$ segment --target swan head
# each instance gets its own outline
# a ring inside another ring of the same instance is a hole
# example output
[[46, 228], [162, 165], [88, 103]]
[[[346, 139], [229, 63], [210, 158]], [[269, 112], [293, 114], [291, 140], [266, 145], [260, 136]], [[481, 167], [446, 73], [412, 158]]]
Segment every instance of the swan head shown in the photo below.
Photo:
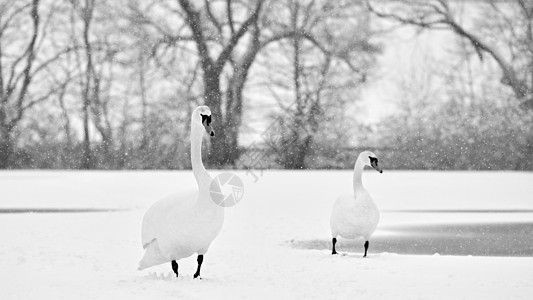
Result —
[[369, 166], [373, 168], [380, 173], [384, 172], [383, 171], [379, 166], [378, 163], [378, 159], [376, 155], [372, 152], [368, 151], [364, 151], [359, 155], [359, 159], [362, 159], [365, 165]]
[[206, 132], [209, 136], [213, 136], [216, 134], [215, 133], [211, 126], [211, 111], [208, 106], [198, 106], [193, 112], [193, 119], [195, 120], [203, 126]]

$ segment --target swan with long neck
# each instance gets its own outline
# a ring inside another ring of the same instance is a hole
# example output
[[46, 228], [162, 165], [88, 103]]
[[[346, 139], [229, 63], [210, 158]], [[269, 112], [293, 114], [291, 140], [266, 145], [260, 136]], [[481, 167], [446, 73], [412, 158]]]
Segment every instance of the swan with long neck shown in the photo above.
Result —
[[353, 185], [354, 195], [345, 195], [338, 198], [334, 204], [330, 220], [331, 231], [332, 235], [332, 254], [337, 254], [335, 247], [338, 236], [349, 239], [355, 239], [361, 237], [365, 239], [364, 248], [364, 257], [366, 257], [369, 245], [369, 240], [376, 229], [379, 222], [380, 216], [379, 209], [368, 192], [364, 187], [362, 183], [362, 174], [365, 166], [370, 166], [382, 174], [382, 171], [378, 165], [378, 159], [375, 154], [369, 151], [365, 151], [359, 154], [354, 167], [353, 180]]
[[170, 262], [173, 270], [178, 277], [178, 267], [177, 260], [187, 257], [197, 253], [198, 266], [194, 278], [199, 277], [203, 258], [211, 243], [215, 239], [222, 227], [224, 219], [224, 209], [213, 202], [209, 194], [209, 188], [212, 178], [206, 170], [202, 161], [201, 149], [204, 132], [210, 136], [214, 136], [214, 132], [211, 127], [211, 110], [206, 106], [199, 106], [193, 112], [191, 118], [191, 161], [193, 173], [198, 186], [198, 190], [187, 195], [173, 195], [155, 202], [145, 213], [142, 224], [142, 243], [145, 253], [139, 264], [140, 270], [159, 264]]

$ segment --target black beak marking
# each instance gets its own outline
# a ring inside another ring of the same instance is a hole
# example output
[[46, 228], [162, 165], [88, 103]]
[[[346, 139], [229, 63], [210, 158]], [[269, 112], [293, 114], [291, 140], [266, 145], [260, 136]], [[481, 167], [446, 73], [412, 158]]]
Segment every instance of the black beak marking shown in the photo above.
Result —
[[215, 134], [210, 125], [211, 121], [211, 117], [210, 115], [206, 115], [200, 114], [202, 118], [202, 124], [204, 127], [206, 131], [211, 137], [215, 135]]
[[370, 161], [371, 165], [374, 169], [380, 173], [383, 173], [383, 171], [379, 168], [378, 163], [378, 159], [374, 157], [371, 157], [369, 156]]

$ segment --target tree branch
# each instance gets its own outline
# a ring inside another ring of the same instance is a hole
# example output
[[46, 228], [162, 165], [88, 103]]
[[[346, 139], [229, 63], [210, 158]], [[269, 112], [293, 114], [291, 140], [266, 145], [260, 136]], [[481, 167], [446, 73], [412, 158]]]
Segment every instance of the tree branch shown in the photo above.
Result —
[[194, 40], [197, 46], [204, 70], [208, 70], [212, 68], [213, 64], [213, 61], [210, 56], [207, 46], [206, 40], [203, 34], [201, 26], [201, 21], [199, 17], [199, 13], [194, 10], [194, 9], [188, 0], [178, 0], [183, 10], [185, 11], [187, 18], [186, 18], [193, 35]]
[[234, 26], [232, 10], [231, 5], [231, 0], [226, 0], [226, 7], [228, 22], [229, 28], [230, 26], [230, 31], [232, 36], [235, 35], [235, 30]]
[[207, 15], [209, 19], [213, 24], [217, 30], [219, 38], [222, 39], [222, 33], [223, 33], [221, 24], [218, 21], [214, 15], [213, 15], [210, 4], [210, 0], [204, 0], [205, 5], [206, 9]]
[[34, 49], [39, 31], [39, 25], [40, 21], [38, 9], [39, 4], [39, 0], [33, 0], [32, 5], [31, 15], [33, 23], [33, 33], [32, 38], [29, 44], [26, 52], [28, 53], [25, 67], [23, 73], [24, 77], [21, 89], [18, 97], [17, 104], [17, 108], [19, 111], [22, 110], [22, 103], [27, 91], [29, 85], [33, 77], [31, 75], [31, 69], [35, 59], [35, 54]]
[[233, 50], [242, 36], [248, 31], [248, 27], [257, 21], [262, 5], [263, 1], [257, 1], [257, 4], [253, 12], [245, 22], [241, 26], [238, 31], [234, 34], [232, 36], [228, 43], [224, 48], [216, 60], [215, 65], [215, 70], [217, 73], [221, 72], [224, 65], [230, 57]]
[[528, 95], [533, 94], [533, 91], [528, 87], [524, 81], [518, 79], [516, 72], [513, 68], [503, 57], [496, 48], [491, 46], [472, 33], [463, 28], [460, 24], [456, 22], [450, 14], [449, 7], [446, 1], [442, 0], [437, 0], [445, 10], [434, 10], [440, 15], [438, 20], [429, 21], [423, 17], [418, 19], [401, 17], [399, 15], [380, 12], [374, 9], [368, 0], [366, 2], [369, 11], [380, 17], [394, 20], [403, 24], [412, 25], [426, 29], [435, 29], [435, 25], [442, 25], [451, 30], [459, 36], [469, 41], [476, 51], [480, 59], [483, 60], [483, 51], [490, 56], [496, 61], [502, 71], [504, 83], [512, 88], [517, 98], [522, 99]]
[[[18, 8], [9, 16], [8, 17], [5, 22], [0, 28], [0, 36], [1, 38], [4, 32], [7, 28], [12, 20], [20, 13], [27, 8], [31, 6], [31, 4], [29, 3], [27, 4], [22, 6]], [[0, 16], [4, 13], [2, 12], [6, 9], [4, 7], [0, 7]]]

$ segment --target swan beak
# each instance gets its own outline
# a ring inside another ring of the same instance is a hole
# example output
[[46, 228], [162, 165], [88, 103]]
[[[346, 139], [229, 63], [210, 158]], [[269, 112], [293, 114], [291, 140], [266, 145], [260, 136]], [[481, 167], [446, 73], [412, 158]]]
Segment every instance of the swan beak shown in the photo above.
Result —
[[211, 116], [206, 116], [202, 115], [203, 121], [202, 120], [202, 125], [204, 126], [206, 133], [210, 135], [211, 137], [215, 136], [215, 133], [210, 124], [211, 122]]
[[214, 131], [211, 127], [212, 126], [206, 125], [204, 122], [203, 126], [204, 125], [205, 130], [207, 134], [212, 137], [215, 136], [215, 132]]
[[383, 173], [383, 170], [378, 166], [377, 162], [372, 162], [371, 164], [372, 168], [373, 168], [380, 173]]
[[215, 136], [215, 132], [214, 131], [211, 127], [212, 126], [208, 126], [204, 125], [205, 130], [207, 134], [212, 137]]

